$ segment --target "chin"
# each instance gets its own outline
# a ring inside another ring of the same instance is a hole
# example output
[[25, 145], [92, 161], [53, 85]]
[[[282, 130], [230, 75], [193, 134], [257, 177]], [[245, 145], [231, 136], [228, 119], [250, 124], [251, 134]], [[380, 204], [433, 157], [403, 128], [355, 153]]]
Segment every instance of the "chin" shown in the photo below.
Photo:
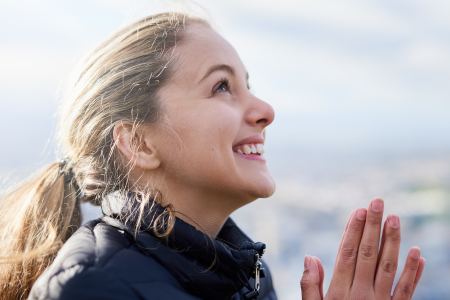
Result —
[[253, 191], [255, 199], [260, 198], [267, 198], [273, 195], [276, 189], [276, 185], [275, 182], [271, 176], [269, 174], [268, 178], [264, 178], [258, 181], [256, 186], [255, 186]]
[[259, 198], [267, 198], [273, 195], [276, 189], [276, 186], [274, 181], [273, 184], [269, 187], [268, 187], [260, 194]]

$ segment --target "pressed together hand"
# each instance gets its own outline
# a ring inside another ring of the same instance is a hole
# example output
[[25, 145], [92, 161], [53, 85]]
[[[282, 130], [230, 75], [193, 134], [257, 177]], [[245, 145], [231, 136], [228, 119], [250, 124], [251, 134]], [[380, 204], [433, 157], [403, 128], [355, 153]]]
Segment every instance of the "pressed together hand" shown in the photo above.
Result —
[[376, 197], [370, 204], [368, 210], [361, 208], [353, 211], [348, 221], [339, 247], [333, 275], [327, 294], [323, 296], [323, 288], [324, 272], [322, 264], [318, 258], [310, 256], [305, 256], [305, 269], [301, 282], [302, 296], [303, 300], [340, 300], [367, 299], [374, 300], [389, 299], [396, 300], [411, 299], [424, 268], [425, 259], [420, 256], [420, 248], [412, 247], [408, 254], [403, 272], [392, 295], [391, 294], [398, 263], [401, 236], [400, 231], [400, 222], [398, 216], [393, 214], [388, 216], [384, 225], [381, 243], [379, 243], [382, 221], [384, 204], [382, 199]]

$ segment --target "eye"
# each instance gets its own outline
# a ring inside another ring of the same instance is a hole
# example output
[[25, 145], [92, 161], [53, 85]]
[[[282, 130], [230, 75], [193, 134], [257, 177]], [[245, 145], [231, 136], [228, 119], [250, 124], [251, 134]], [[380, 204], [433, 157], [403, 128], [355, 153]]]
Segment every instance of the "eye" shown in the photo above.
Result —
[[229, 91], [230, 86], [229, 83], [228, 79], [224, 78], [222, 78], [220, 82], [215, 85], [213, 89], [212, 94], [219, 92], [224, 92]]

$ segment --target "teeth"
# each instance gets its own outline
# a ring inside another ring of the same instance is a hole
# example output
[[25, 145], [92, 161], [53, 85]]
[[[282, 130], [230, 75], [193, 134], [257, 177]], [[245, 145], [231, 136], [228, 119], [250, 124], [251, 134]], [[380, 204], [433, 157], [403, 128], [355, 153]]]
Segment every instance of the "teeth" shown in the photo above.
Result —
[[242, 149], [243, 150], [239, 149], [236, 151], [241, 154], [247, 154], [245, 155], [252, 154], [263, 154], [265, 151], [264, 146], [261, 144], [246, 144], [248, 145], [244, 145]]
[[243, 148], [243, 152], [246, 154], [251, 154], [252, 152], [251, 148], [247, 145], [246, 144]]
[[264, 149], [264, 148], [262, 144], [258, 144], [256, 145], [257, 151], [258, 153], [263, 154], [265, 152]]

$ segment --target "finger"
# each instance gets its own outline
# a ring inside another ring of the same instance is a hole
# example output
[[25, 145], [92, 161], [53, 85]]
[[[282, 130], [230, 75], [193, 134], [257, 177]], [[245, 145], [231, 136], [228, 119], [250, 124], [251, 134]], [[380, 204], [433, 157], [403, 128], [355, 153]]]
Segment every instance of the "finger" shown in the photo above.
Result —
[[318, 266], [319, 272], [319, 279], [320, 277], [319, 287], [320, 297], [323, 298], [323, 290], [324, 274], [324, 270], [323, 266], [321, 262], [317, 257], [313, 257], [315, 260]]
[[400, 221], [397, 215], [393, 214], [389, 214], [386, 220], [384, 228], [384, 238], [385, 242], [382, 246], [383, 248], [375, 278], [375, 296], [385, 299], [390, 298], [397, 268], [401, 238], [400, 229]]
[[386, 237], [386, 224], [387, 220], [386, 218], [385, 224], [383, 228], [382, 237], [380, 244], [378, 256], [377, 263], [377, 269], [378, 271], [379, 262], [380, 264], [381, 257], [383, 253], [384, 246]]
[[374, 280], [378, 256], [378, 248], [380, 241], [380, 236], [383, 213], [384, 203], [381, 198], [376, 198], [371, 201], [367, 214], [363, 235], [359, 247], [355, 272], [355, 276], [354, 285], [358, 288], [368, 288], [374, 286]]
[[415, 291], [415, 290], [420, 279], [422, 275], [424, 268], [426, 260], [422, 257], [421, 257], [419, 261], [419, 266], [414, 283], [413, 290], [413, 295]]
[[417, 247], [412, 247], [409, 252], [405, 265], [404, 269], [400, 278], [394, 291], [393, 300], [408, 300], [412, 297], [414, 290], [414, 285], [416, 277], [418, 273], [420, 263], [420, 249]]
[[302, 294], [302, 300], [320, 300], [322, 299], [319, 288], [320, 282], [320, 273], [319, 268], [315, 259], [308, 255], [306, 255], [304, 263], [304, 271], [300, 283]]
[[350, 215], [350, 216], [346, 224], [346, 226], [340, 242], [340, 244], [338, 248], [338, 251], [335, 262], [335, 268], [339, 256], [343, 241], [345, 237], [348, 227], [353, 216], [356, 211], [355, 209]]
[[365, 221], [367, 212], [365, 208], [358, 208], [352, 216], [345, 234], [343, 238], [341, 248], [338, 254], [332, 279], [330, 284], [330, 288], [336, 286], [336, 288], [341, 289], [344, 287], [349, 287], [352, 285], [358, 250], [361, 239], [364, 229]]

